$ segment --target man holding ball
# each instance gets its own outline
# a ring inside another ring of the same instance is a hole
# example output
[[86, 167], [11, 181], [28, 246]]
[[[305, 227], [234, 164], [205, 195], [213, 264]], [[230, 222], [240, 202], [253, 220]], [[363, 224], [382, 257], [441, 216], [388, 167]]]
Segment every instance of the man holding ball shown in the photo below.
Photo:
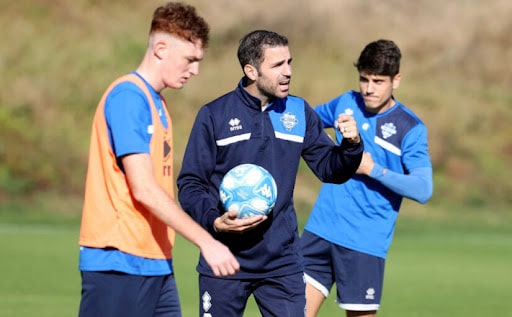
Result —
[[[293, 202], [293, 191], [301, 157], [319, 179], [325, 182], [342, 183], [351, 177], [359, 165], [363, 148], [353, 116], [341, 115], [338, 119], [339, 127], [345, 137], [341, 145], [336, 146], [324, 131], [320, 119], [304, 99], [289, 94], [292, 72], [290, 51], [287, 38], [274, 32], [263, 30], [256, 30], [243, 37], [238, 48], [238, 57], [244, 76], [234, 90], [205, 105], [200, 109], [193, 126], [178, 179], [179, 200], [183, 208], [199, 223], [220, 241], [227, 245], [240, 263], [240, 273], [224, 278], [217, 278], [206, 264], [203, 253], [197, 267], [199, 274], [200, 316], [242, 316], [249, 296], [253, 294], [262, 316], [296, 317], [304, 315], [305, 304], [305, 289], [302, 260], [299, 243], [297, 219]], [[235, 211], [225, 212], [221, 206], [219, 195], [219, 186], [224, 175], [233, 167], [249, 163], [259, 165], [270, 172], [277, 185], [277, 200], [273, 209], [269, 214], [239, 219]]]

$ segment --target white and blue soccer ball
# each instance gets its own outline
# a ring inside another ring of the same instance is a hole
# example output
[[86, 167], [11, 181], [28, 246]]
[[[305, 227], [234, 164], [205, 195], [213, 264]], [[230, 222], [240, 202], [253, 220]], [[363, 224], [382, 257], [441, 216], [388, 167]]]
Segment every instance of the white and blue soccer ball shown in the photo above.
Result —
[[222, 205], [225, 211], [234, 210], [238, 211], [238, 218], [244, 218], [259, 215], [266, 215], [271, 212], [275, 204], [277, 197], [277, 187], [273, 176], [265, 169], [260, 166], [253, 164], [242, 164], [233, 168], [226, 173], [221, 182], [219, 192]]

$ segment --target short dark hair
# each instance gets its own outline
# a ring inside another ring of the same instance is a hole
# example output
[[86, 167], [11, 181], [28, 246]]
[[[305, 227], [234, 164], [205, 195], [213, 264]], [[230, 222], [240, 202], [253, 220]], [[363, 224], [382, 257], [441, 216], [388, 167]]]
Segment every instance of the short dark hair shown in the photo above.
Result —
[[288, 39], [284, 36], [271, 31], [263, 30], [255, 30], [244, 36], [240, 41], [237, 54], [242, 69], [248, 64], [254, 66], [259, 72], [261, 63], [263, 62], [264, 54], [264, 49], [267, 48], [281, 46], [288, 46]]
[[400, 72], [400, 66], [401, 52], [397, 45], [391, 40], [381, 39], [367, 44], [361, 53], [358, 60], [354, 65], [360, 73], [365, 72], [369, 74], [388, 76], [393, 77]]
[[157, 8], [154, 12], [150, 30], [150, 34], [161, 32], [173, 35], [185, 40], [192, 42], [201, 41], [203, 47], [208, 46], [209, 36], [209, 26], [205, 20], [196, 13], [196, 9], [192, 6], [177, 2], [170, 2]]

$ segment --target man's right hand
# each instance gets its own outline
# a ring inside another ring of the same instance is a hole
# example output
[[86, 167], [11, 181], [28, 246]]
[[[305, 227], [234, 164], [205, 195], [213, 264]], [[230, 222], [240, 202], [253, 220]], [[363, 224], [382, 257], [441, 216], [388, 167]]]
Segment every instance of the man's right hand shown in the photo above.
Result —
[[264, 221], [268, 218], [266, 215], [261, 215], [244, 218], [237, 218], [237, 211], [230, 210], [219, 217], [214, 221], [214, 226], [217, 231], [221, 232], [242, 233], [249, 230], [253, 229]]
[[233, 275], [237, 273], [240, 269], [240, 266], [237, 260], [231, 252], [228, 247], [217, 240], [213, 239], [208, 243], [199, 249], [201, 253], [213, 272], [216, 277], [223, 277]]

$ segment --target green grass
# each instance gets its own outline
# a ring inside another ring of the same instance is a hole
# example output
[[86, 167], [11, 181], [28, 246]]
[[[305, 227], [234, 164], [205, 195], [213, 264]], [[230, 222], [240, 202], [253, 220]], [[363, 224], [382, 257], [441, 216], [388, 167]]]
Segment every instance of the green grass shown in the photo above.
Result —
[[512, 233], [509, 226], [463, 225], [432, 223], [424, 223], [418, 222], [402, 222], [387, 262], [387, 270], [381, 316], [483, 316], [500, 315], [512, 308], [509, 298], [509, 293], [512, 280], [511, 273], [512, 253]]
[[2, 255], [0, 262], [1, 281], [0, 286], [0, 316], [75, 316], [80, 295], [79, 280], [79, 273], [77, 269], [77, 258], [78, 254], [77, 239], [77, 231], [75, 227], [46, 225], [18, 225], [0, 224], [0, 248]]
[[[473, 221], [458, 224], [452, 221], [419, 220], [408, 217], [401, 217], [392, 248], [388, 257], [384, 293], [379, 316], [387, 317], [414, 316], [451, 316], [502, 315], [511, 311], [512, 305], [509, 299], [512, 282], [511, 270], [512, 258], [512, 231], [507, 223], [490, 225], [482, 221]], [[80, 297], [80, 279], [77, 267], [78, 248], [77, 244], [78, 224], [23, 224], [22, 220], [15, 223], [5, 223], [3, 216], [0, 221], [0, 247], [2, 254], [0, 269], [2, 276], [0, 287], [0, 316], [49, 317], [76, 316]], [[197, 275], [195, 268], [197, 257], [197, 249], [178, 236], [175, 254], [175, 267], [184, 316], [197, 316]], [[321, 316], [340, 316], [344, 313], [336, 306], [332, 293], [322, 307]], [[245, 317], [260, 316], [252, 299], [247, 308]]]

